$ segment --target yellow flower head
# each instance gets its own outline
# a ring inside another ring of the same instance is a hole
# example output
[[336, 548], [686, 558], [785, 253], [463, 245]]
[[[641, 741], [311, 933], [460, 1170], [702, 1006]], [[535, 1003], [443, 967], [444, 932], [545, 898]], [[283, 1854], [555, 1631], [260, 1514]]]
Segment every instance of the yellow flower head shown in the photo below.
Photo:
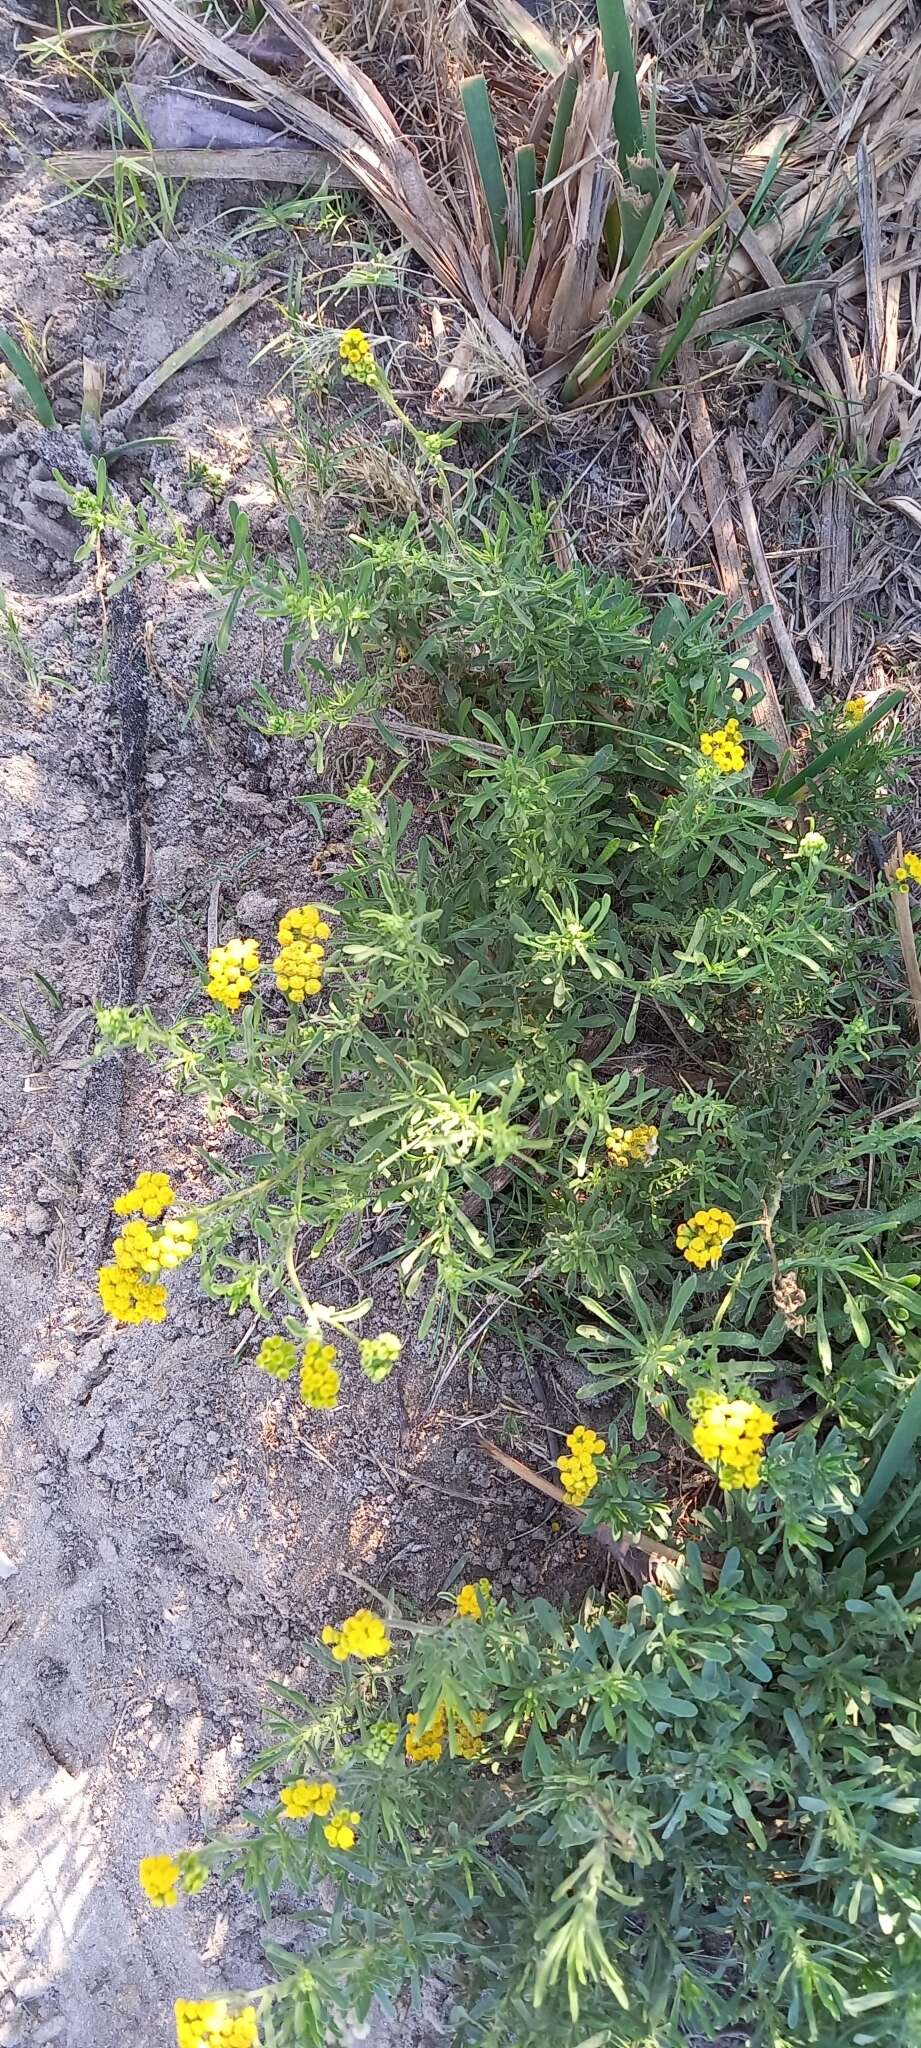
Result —
[[341, 1376], [334, 1366], [336, 1351], [334, 1346], [311, 1339], [304, 1348], [299, 1382], [301, 1397], [307, 1406], [317, 1410], [336, 1408]]
[[256, 1359], [257, 1366], [279, 1381], [287, 1381], [291, 1376], [295, 1368], [297, 1357], [295, 1344], [289, 1339], [276, 1335], [265, 1337], [261, 1344]]
[[894, 869], [894, 879], [902, 889], [907, 889], [910, 882], [921, 883], [921, 855], [914, 851], [909, 850], [904, 853], [901, 863]]
[[207, 993], [216, 1002], [234, 1013], [238, 1009], [244, 996], [249, 994], [260, 965], [259, 946], [257, 940], [236, 938], [211, 950], [208, 957], [208, 972]]
[[655, 1158], [658, 1148], [658, 1130], [655, 1125], [641, 1124], [631, 1129], [617, 1126], [608, 1131], [605, 1142], [609, 1163], [621, 1171], [633, 1164], [648, 1164]]
[[296, 941], [322, 945], [331, 935], [331, 928], [322, 909], [312, 903], [293, 907], [282, 916], [278, 928], [278, 942], [282, 949]]
[[141, 1887], [151, 1904], [157, 1907], [171, 1907], [176, 1906], [181, 1873], [179, 1863], [170, 1855], [159, 1855], [142, 1858], [138, 1866], [138, 1876]]
[[170, 1179], [165, 1173], [145, 1170], [139, 1173], [132, 1187], [116, 1198], [113, 1204], [113, 1213], [119, 1216], [139, 1214], [150, 1221], [157, 1221], [174, 1200], [174, 1192]]
[[320, 993], [323, 979], [323, 949], [321, 945], [300, 940], [293, 940], [282, 947], [272, 962], [277, 988], [292, 1003], [302, 1002], [305, 998]]
[[413, 1763], [438, 1762], [442, 1756], [447, 1734], [447, 1720], [445, 1708], [442, 1703], [433, 1719], [423, 1732], [419, 1732], [419, 1714], [412, 1711], [407, 1714], [407, 1727], [404, 1743], [407, 1759]]
[[721, 1483], [726, 1490], [750, 1489], [758, 1484], [766, 1439], [775, 1428], [771, 1412], [750, 1398], [729, 1399], [712, 1390], [693, 1396], [688, 1406], [694, 1422], [692, 1441], [700, 1457], [717, 1472]]
[[299, 1779], [281, 1788], [280, 1799], [288, 1819], [306, 1819], [315, 1815], [322, 1818], [330, 1813], [335, 1803], [336, 1795], [335, 1785], [329, 1781], [310, 1781]]
[[606, 1450], [605, 1440], [593, 1430], [580, 1425], [570, 1432], [566, 1440], [568, 1451], [558, 1458], [557, 1467], [565, 1494], [570, 1505], [580, 1507], [598, 1482], [596, 1459]]
[[726, 1245], [736, 1230], [736, 1220], [726, 1211], [717, 1206], [695, 1212], [690, 1218], [679, 1225], [676, 1234], [676, 1246], [686, 1261], [701, 1270], [718, 1264]]
[[356, 1840], [356, 1830], [361, 1818], [359, 1811], [343, 1808], [328, 1821], [324, 1827], [323, 1832], [330, 1846], [341, 1851], [346, 1851], [352, 1848]]
[[467, 1582], [458, 1589], [455, 1598], [456, 1614], [461, 1617], [480, 1621], [487, 1612], [492, 1588], [490, 1580], [484, 1576], [477, 1583]]
[[861, 722], [867, 711], [867, 698], [863, 695], [855, 695], [844, 704], [842, 715], [845, 723], [849, 725], [855, 725]]
[[116, 1321], [127, 1324], [160, 1323], [166, 1319], [166, 1291], [163, 1286], [152, 1283], [133, 1267], [124, 1267], [117, 1264], [102, 1265], [98, 1273], [98, 1290], [103, 1307]]
[[362, 1607], [336, 1627], [328, 1624], [322, 1629], [321, 1640], [330, 1648], [334, 1661], [343, 1662], [351, 1656], [368, 1660], [383, 1658], [392, 1650], [392, 1643], [386, 1632], [384, 1623], [370, 1610]]
[[370, 384], [375, 380], [376, 371], [372, 347], [361, 329], [349, 328], [341, 337], [339, 351], [342, 374], [355, 381]]
[[196, 2001], [180, 2000], [175, 2002], [176, 2048], [259, 2048], [258, 2022], [255, 2008], [250, 2005], [235, 2010], [225, 1999]]
[[731, 718], [721, 727], [701, 733], [699, 741], [700, 751], [708, 762], [721, 773], [737, 773], [742, 771], [746, 766], [744, 746], [741, 741], [741, 731], [738, 719]]

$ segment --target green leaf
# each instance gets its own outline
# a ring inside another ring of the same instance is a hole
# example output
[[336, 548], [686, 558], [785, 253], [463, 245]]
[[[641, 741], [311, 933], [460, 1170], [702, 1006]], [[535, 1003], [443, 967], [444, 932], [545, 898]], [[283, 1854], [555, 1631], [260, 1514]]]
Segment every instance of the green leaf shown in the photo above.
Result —
[[646, 138], [637, 84], [635, 56], [631, 28], [623, 0], [598, 0], [598, 15], [608, 78], [617, 77], [613, 106], [613, 124], [618, 146], [621, 170], [629, 178], [630, 160], [643, 156]]
[[515, 166], [519, 220], [519, 255], [520, 265], [523, 270], [530, 254], [534, 235], [536, 215], [536, 154], [533, 145], [523, 145], [515, 150]]
[[565, 142], [575, 103], [578, 81], [578, 70], [573, 66], [565, 74], [560, 89], [543, 174], [542, 182], [545, 187], [553, 183], [559, 173]]
[[58, 424], [48, 396], [29, 360], [20, 346], [5, 327], [0, 326], [0, 354], [4, 357], [17, 380], [26, 392], [39, 423], [46, 428], [53, 429]]
[[897, 689], [887, 693], [858, 723], [852, 726], [828, 747], [818, 754], [808, 766], [786, 781], [774, 787], [770, 793], [772, 800], [781, 804], [805, 786], [820, 778], [828, 768], [845, 759], [882, 719], [900, 706], [905, 697], [905, 691]]
[[886, 1442], [860, 1498], [860, 1510], [868, 1524], [891, 1486], [907, 1467], [912, 1457], [917, 1439], [921, 1432], [921, 1375], [919, 1375], [907, 1399], [901, 1414]]
[[462, 82], [460, 93], [466, 121], [490, 218], [492, 239], [499, 268], [504, 264], [507, 244], [508, 197], [485, 78], [479, 74]]

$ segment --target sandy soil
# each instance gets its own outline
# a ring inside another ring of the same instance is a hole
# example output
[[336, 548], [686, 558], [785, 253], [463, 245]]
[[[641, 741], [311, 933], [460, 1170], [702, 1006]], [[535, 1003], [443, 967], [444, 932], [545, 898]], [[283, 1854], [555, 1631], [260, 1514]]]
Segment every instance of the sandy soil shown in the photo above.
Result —
[[[175, 1996], [262, 1981], [258, 1909], [230, 1891], [160, 1914], [145, 1906], [135, 1881], [138, 1855], [195, 1841], [233, 1814], [241, 1777], [257, 1753], [268, 1679], [305, 1679], [303, 1646], [322, 1619], [354, 1602], [347, 1573], [424, 1603], [449, 1577], [487, 1570], [521, 1589], [572, 1565], [572, 1539], [552, 1536], [540, 1506], [521, 1491], [505, 1492], [448, 1417], [427, 1412], [433, 1362], [408, 1329], [407, 1373], [381, 1390], [362, 1386], [336, 1418], [309, 1417], [237, 1352], [245, 1328], [202, 1299], [188, 1270], [173, 1289], [171, 1321], [163, 1330], [115, 1332], [102, 1316], [92, 1283], [99, 1252], [91, 1159], [81, 1156], [79, 1107], [93, 996], [111, 924], [123, 843], [123, 801], [93, 564], [74, 565], [77, 530], [33, 486], [48, 479], [28, 436], [5, 407], [0, 422], [0, 572], [28, 659], [5, 647], [0, 714], [3, 946], [0, 1096], [2, 1371], [0, 1375], [0, 1656], [6, 1708], [0, 1728], [0, 1793], [9, 1817], [0, 1846], [0, 2048], [119, 2048], [130, 2039], [165, 2048]], [[206, 599], [150, 573], [141, 587], [151, 720], [145, 822], [151, 848], [141, 998], [171, 1016], [198, 997], [189, 947], [203, 952], [210, 892], [219, 881], [222, 935], [244, 926], [267, 938], [278, 908], [314, 893], [323, 849], [295, 799], [312, 784], [311, 761], [292, 742], [269, 745], [241, 721], [254, 678], [277, 674], [277, 648], [245, 623], [199, 700], [196, 663], [215, 621]], [[228, 299], [237, 278], [223, 256], [224, 210], [246, 191], [189, 193], [175, 246], [154, 242], [123, 257], [119, 295], [102, 298], [84, 277], [100, 261], [101, 219], [87, 201], [63, 203], [14, 144], [0, 233], [0, 315], [42, 334], [56, 402], [73, 419], [83, 352], [107, 364], [111, 403]], [[268, 492], [258, 443], [285, 435], [286, 407], [272, 359], [253, 364], [278, 317], [262, 306], [139, 415], [134, 431], [173, 437], [150, 457], [149, 479], [187, 517], [226, 532], [228, 497], [244, 501], [266, 546], [283, 536], [285, 517]], [[199, 1146], [222, 1140], [141, 1063], [132, 1066], [117, 1147], [124, 1186], [141, 1165], [168, 1166], [188, 1199], [207, 1191]], [[498, 1338], [483, 1401], [538, 1400]], [[349, 1300], [354, 1276], [333, 1265], [312, 1286]], [[46, 547], [22, 514], [39, 506], [59, 539]], [[189, 477], [190, 453], [223, 480], [215, 492]], [[49, 1051], [31, 1045], [22, 1011], [37, 1021]], [[393, 1327], [400, 1305], [383, 1288], [380, 1312]], [[329, 841], [342, 837], [346, 817], [324, 814]], [[423, 2038], [408, 2018], [400, 2042]]]

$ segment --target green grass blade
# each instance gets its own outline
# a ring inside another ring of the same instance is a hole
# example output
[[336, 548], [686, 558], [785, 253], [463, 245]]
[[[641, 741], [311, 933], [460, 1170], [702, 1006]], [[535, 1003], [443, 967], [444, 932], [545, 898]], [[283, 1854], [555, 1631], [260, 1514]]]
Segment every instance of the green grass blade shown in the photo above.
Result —
[[598, 0], [598, 16], [601, 29], [605, 61], [609, 78], [617, 77], [613, 108], [613, 123], [624, 175], [630, 175], [626, 159], [643, 157], [646, 138], [637, 85], [635, 57], [631, 30], [623, 0]]
[[618, 283], [612, 304], [620, 309], [628, 303], [639, 281], [641, 273], [660, 230], [678, 171], [674, 167], [669, 173], [646, 215], [638, 241], [622, 277]]
[[46, 428], [54, 428], [57, 423], [53, 409], [45, 391], [29, 360], [19, 345], [5, 327], [0, 326], [0, 354], [5, 360], [16, 378], [26, 392], [39, 423]]
[[542, 183], [546, 186], [556, 178], [559, 172], [565, 142], [575, 103], [578, 81], [576, 67], [571, 67], [563, 78], [557, 103], [544, 169]]
[[917, 1439], [921, 1433], [921, 1375], [919, 1375], [906, 1401], [904, 1408], [883, 1449], [867, 1484], [860, 1497], [859, 1506], [862, 1518], [869, 1523], [892, 1483], [902, 1473], [912, 1457]]
[[492, 237], [498, 264], [503, 265], [507, 243], [508, 197], [485, 78], [480, 74], [463, 81], [460, 89], [464, 112], [490, 217]]
[[515, 169], [518, 203], [520, 245], [519, 250], [521, 268], [526, 263], [532, 247], [536, 218], [536, 193], [537, 173], [535, 148], [530, 145], [523, 145], [515, 150]]
[[680, 348], [691, 334], [701, 314], [713, 299], [716, 276], [715, 264], [710, 263], [705, 272], [698, 280], [681, 312], [673, 330], [663, 346], [653, 372], [651, 382], [654, 387], [666, 373]]
[[852, 726], [814, 759], [808, 766], [770, 792], [773, 801], [784, 802], [806, 785], [819, 778], [827, 768], [845, 758], [853, 749], [880, 721], [904, 701], [905, 690], [895, 690], [887, 693], [857, 724]]

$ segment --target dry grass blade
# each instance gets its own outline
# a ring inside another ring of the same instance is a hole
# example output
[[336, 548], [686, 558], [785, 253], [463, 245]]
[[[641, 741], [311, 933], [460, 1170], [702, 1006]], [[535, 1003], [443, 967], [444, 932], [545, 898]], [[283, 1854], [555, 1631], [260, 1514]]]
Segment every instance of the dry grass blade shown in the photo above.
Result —
[[[921, 202], [921, 162], [909, 182], [900, 214], [893, 264], [882, 268], [881, 275], [886, 278], [882, 349], [880, 363], [880, 390], [876, 405], [868, 422], [867, 443], [869, 460], [876, 460], [888, 428], [895, 401], [894, 378], [899, 358], [899, 316], [903, 277], [908, 264], [910, 238], [917, 235], [919, 206]], [[921, 315], [910, 337], [911, 361], [917, 362], [921, 353]]]
[[310, 186], [353, 191], [362, 189], [357, 179], [347, 177], [325, 154], [295, 148], [171, 148], [144, 150], [117, 150], [61, 151], [47, 159], [47, 171], [69, 182], [82, 182], [113, 177], [119, 163], [157, 172], [160, 176], [186, 180], [215, 182], [233, 180]]
[[277, 280], [270, 277], [234, 297], [221, 312], [194, 332], [182, 345], [170, 353], [159, 366], [138, 384], [133, 393], [106, 413], [102, 422], [103, 434], [108, 441], [114, 433], [121, 432], [148, 400], [172, 377], [191, 362], [218, 336], [276, 288]]
[[560, 76], [566, 68], [566, 59], [562, 51], [519, 0], [475, 0], [475, 11], [500, 28], [510, 40], [524, 50], [540, 68], [552, 77]]
[[816, 27], [800, 0], [784, 0], [792, 24], [812, 66], [828, 105], [834, 111], [838, 111], [842, 102], [842, 88], [836, 57], [824, 34]]
[[866, 338], [864, 364], [864, 407], [871, 410], [879, 397], [885, 327], [885, 309], [881, 271], [881, 242], [877, 182], [874, 161], [863, 138], [857, 147], [858, 203], [866, 284]]
[[895, 22], [909, 4], [911, 0], [867, 0], [867, 4], [855, 14], [837, 38], [837, 50], [847, 65], [854, 66], [865, 56], [879, 39]]
[[[750, 615], [754, 607], [744, 574], [737, 536], [729, 509], [727, 489], [716, 454], [712, 424], [702, 389], [698, 381], [692, 351], [686, 346], [680, 351], [679, 359], [693, 447], [707, 503], [714, 548], [724, 593], [731, 604], [740, 606], [744, 615]], [[756, 664], [765, 695], [754, 707], [754, 720], [770, 732], [782, 754], [790, 752], [790, 737], [767, 660], [763, 632], [759, 629], [757, 635], [758, 655]]]
[[748, 482], [741, 444], [737, 436], [731, 434], [727, 440], [727, 458], [751, 559], [763, 602], [771, 607], [770, 627], [790, 681], [801, 704], [808, 713], [815, 713], [815, 702], [799, 661], [783, 616], [767, 557], [765, 553]]

